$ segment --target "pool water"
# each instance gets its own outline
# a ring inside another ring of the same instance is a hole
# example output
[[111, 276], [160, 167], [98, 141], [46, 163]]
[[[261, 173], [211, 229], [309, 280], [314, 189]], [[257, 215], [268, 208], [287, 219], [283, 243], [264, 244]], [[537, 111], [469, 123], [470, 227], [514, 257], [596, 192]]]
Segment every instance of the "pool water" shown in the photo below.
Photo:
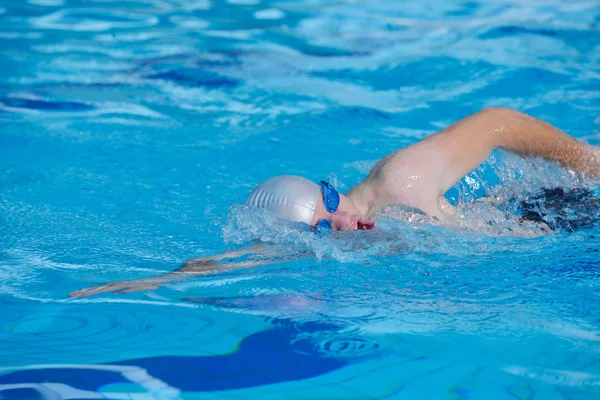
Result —
[[[446, 194], [460, 210], [460, 222], [442, 225], [398, 206], [379, 219], [375, 231], [320, 236], [276, 223], [267, 215], [240, 205], [255, 185], [274, 175], [287, 173], [328, 180], [343, 192], [361, 180], [378, 159], [487, 106], [509, 106], [543, 119], [578, 138], [597, 145], [600, 137], [600, 9], [597, 1], [386, 1], [141, 0], [133, 1], [1, 0], [0, 11], [0, 399], [222, 399], [600, 399], [600, 225], [597, 205], [548, 211], [547, 219], [572, 218], [577, 229], [561, 229], [549, 234], [540, 224], [521, 222], [522, 204], [546, 189], [586, 190], [598, 197], [598, 182], [584, 182], [554, 165], [498, 153]], [[154, 291], [69, 299], [68, 292], [110, 281], [142, 278], [173, 270], [187, 259], [216, 254], [255, 242], [272, 242], [278, 251], [297, 251], [309, 258], [282, 255], [277, 264], [225, 272], [168, 285]]]

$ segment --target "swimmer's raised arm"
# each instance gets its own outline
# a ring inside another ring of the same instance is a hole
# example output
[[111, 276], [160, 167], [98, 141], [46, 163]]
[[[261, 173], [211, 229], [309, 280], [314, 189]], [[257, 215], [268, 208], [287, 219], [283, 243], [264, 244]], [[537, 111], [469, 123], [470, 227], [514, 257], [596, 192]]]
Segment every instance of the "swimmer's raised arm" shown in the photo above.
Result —
[[600, 177], [600, 149], [593, 147], [566, 134], [548, 123], [509, 108], [489, 108], [470, 116], [431, 136], [414, 146], [427, 146], [437, 158], [433, 164], [437, 165], [437, 189], [440, 196], [463, 177], [482, 163], [496, 147], [522, 156], [539, 157], [558, 163], [567, 168], [572, 169], [588, 177]]
[[267, 265], [305, 256], [299, 252], [291, 253], [289, 249], [285, 251], [266, 243], [259, 243], [213, 256], [195, 258], [184, 262], [181, 267], [173, 271], [153, 277], [131, 280], [112, 282], [83, 289], [69, 293], [69, 297], [86, 297], [111, 292], [118, 294], [154, 290], [163, 285], [182, 281], [223, 271]]
[[585, 176], [600, 177], [600, 150], [565, 134], [549, 124], [512, 109], [504, 108], [489, 108], [463, 119], [447, 128], [412, 145], [389, 154], [376, 163], [365, 180], [350, 190], [346, 195], [364, 215], [370, 215], [376, 207], [391, 204], [402, 204], [417, 208], [433, 216], [444, 219], [445, 215], [440, 209], [440, 200], [446, 191], [486, 160], [494, 149], [499, 148], [522, 156], [541, 157], [577, 171]]

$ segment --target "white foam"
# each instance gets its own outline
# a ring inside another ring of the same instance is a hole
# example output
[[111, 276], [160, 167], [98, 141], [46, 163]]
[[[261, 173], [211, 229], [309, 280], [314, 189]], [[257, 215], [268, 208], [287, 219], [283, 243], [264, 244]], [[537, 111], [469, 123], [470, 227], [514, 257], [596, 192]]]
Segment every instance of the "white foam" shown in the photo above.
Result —
[[241, 5], [256, 5], [260, 4], [260, 0], [228, 0], [226, 1], [230, 4]]
[[271, 9], [266, 9], [254, 12], [254, 16], [256, 19], [265, 20], [275, 20], [283, 18], [286, 14], [284, 12], [278, 9], [270, 8]]
[[[63, 9], [41, 17], [30, 18], [31, 24], [37, 28], [42, 29], [53, 29], [60, 30], [97, 32], [109, 30], [115, 28], [124, 29], [148, 27], [156, 25], [159, 22], [157, 17], [111, 9], [110, 11], [101, 11], [94, 9]], [[104, 16], [117, 17], [124, 21], [112, 21], [108, 19], [103, 19]]]
[[186, 11], [203, 10], [209, 10], [212, 6], [212, 4], [210, 0], [186, 0], [181, 5], [182, 9]]
[[[41, 33], [37, 32], [0, 32], [0, 38], [13, 39], [38, 39], [42, 37], [43, 36]], [[0, 16], [2, 13], [2, 9], [0, 9]]]
[[36, 5], [53, 7], [57, 6], [61, 6], [65, 4], [64, 0], [28, 0], [26, 1], [30, 4]]

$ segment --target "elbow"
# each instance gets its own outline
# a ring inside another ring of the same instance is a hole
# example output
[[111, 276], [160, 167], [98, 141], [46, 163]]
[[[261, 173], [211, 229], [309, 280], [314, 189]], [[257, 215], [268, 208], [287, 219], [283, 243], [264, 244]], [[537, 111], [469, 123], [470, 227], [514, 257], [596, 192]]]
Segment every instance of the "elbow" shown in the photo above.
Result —
[[481, 110], [478, 114], [487, 118], [492, 118], [496, 120], [511, 120], [523, 118], [525, 114], [517, 110], [511, 108], [505, 107], [488, 107]]
[[516, 128], [523, 125], [528, 117], [527, 115], [517, 110], [505, 107], [490, 107], [482, 110], [478, 114], [485, 128], [486, 136], [492, 150], [495, 148], [505, 148], [507, 142], [511, 140]]

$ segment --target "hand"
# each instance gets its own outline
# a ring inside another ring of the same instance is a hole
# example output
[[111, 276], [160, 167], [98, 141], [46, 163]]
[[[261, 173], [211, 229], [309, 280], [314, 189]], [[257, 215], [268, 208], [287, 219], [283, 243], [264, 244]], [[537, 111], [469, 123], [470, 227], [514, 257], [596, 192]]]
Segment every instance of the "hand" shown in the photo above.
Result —
[[119, 281], [107, 283], [107, 284], [93, 286], [69, 293], [68, 296], [72, 298], [80, 298], [110, 292], [117, 294], [133, 293], [134, 292], [155, 290], [160, 286], [160, 282], [155, 279], [141, 279], [139, 280]]

